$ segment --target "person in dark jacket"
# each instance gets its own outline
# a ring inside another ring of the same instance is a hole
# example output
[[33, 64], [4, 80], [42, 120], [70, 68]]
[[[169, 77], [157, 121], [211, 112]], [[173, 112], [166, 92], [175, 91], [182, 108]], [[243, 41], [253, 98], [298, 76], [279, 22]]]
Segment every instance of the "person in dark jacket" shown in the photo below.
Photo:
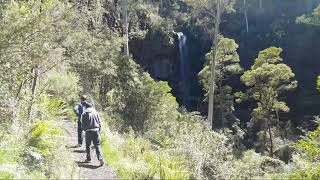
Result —
[[83, 142], [83, 131], [81, 125], [81, 116], [85, 110], [85, 106], [83, 104], [87, 98], [85, 95], [82, 95], [80, 98], [81, 102], [74, 107], [74, 111], [77, 116], [77, 120], [78, 128], [77, 127], [78, 135], [78, 145], [75, 147], [81, 147]]
[[96, 111], [91, 102], [86, 101], [85, 103], [84, 101], [84, 107], [85, 105], [86, 109], [82, 115], [81, 119], [82, 121], [82, 128], [85, 132], [86, 142], [86, 149], [87, 157], [85, 162], [87, 163], [91, 162], [90, 147], [92, 141], [94, 145], [98, 159], [100, 162], [101, 167], [104, 163], [101, 153], [100, 144], [100, 139], [99, 135], [101, 127], [101, 118], [98, 112]]

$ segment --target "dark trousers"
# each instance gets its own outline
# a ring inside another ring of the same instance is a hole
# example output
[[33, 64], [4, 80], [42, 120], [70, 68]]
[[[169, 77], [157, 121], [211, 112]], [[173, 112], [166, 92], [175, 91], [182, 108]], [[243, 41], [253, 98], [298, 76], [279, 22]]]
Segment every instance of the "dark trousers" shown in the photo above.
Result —
[[77, 128], [78, 132], [78, 144], [82, 145], [83, 143], [83, 136], [82, 132], [83, 132], [81, 125], [81, 121], [79, 119], [77, 123], [78, 125], [78, 130]]
[[86, 146], [87, 160], [91, 160], [90, 151], [90, 146], [92, 141], [95, 147], [98, 160], [101, 160], [102, 158], [101, 153], [100, 146], [99, 131], [86, 131]]

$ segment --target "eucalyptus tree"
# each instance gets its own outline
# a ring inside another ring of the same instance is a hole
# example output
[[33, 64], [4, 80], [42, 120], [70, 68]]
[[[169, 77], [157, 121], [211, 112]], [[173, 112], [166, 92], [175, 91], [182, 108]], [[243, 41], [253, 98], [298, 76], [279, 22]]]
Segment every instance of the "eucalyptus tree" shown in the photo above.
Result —
[[259, 7], [261, 10], [262, 6], [262, 0], [259, 0]]
[[[215, 80], [215, 84], [214, 84], [217, 88], [215, 95], [216, 102], [214, 103], [218, 105], [219, 113], [219, 123], [221, 123], [222, 127], [226, 127], [227, 116], [231, 115], [233, 111], [233, 97], [231, 93], [232, 89], [230, 86], [224, 84], [225, 81], [229, 79], [233, 75], [242, 73], [242, 69], [239, 63], [240, 63], [239, 55], [237, 53], [238, 44], [232, 39], [224, 38], [219, 38], [216, 59], [216, 64], [215, 73], [217, 76]], [[206, 59], [207, 61], [202, 70], [199, 74], [200, 81], [206, 93], [207, 98], [210, 90], [210, 79], [211, 77], [210, 66], [214, 60], [214, 48], [208, 53], [206, 55]]]
[[247, 5], [246, 0], [243, 0], [244, 8], [244, 14], [246, 26], [246, 32], [249, 33], [249, 29], [248, 18], [247, 12], [248, 8]]
[[137, 37], [144, 38], [148, 28], [150, 28], [154, 23], [158, 23], [160, 16], [158, 15], [159, 7], [151, 1], [147, 0], [148, 1], [142, 0], [122, 0], [116, 1], [108, 0], [103, 3], [104, 8], [103, 17], [107, 26], [114, 31], [122, 35], [124, 42], [124, 54], [128, 56], [130, 55], [129, 48], [129, 40]]
[[128, 14], [127, 0], [120, 0], [122, 1], [121, 3], [122, 13], [123, 23], [122, 21], [123, 25], [123, 33], [125, 40], [124, 48], [124, 52], [126, 56], [129, 56], [129, 35]]
[[234, 1], [232, 0], [196, 0], [198, 1], [192, 0], [185, 0], [185, 1], [189, 6], [194, 18], [203, 23], [214, 29], [213, 37], [214, 41], [213, 56], [213, 60], [211, 64], [210, 70], [211, 74], [210, 83], [209, 94], [208, 121], [211, 128], [213, 123], [214, 97], [215, 88], [214, 84], [216, 77], [215, 73], [216, 65], [216, 57], [218, 42], [219, 27], [221, 22], [221, 17], [225, 12], [229, 12], [233, 10]]
[[37, 85], [42, 75], [52, 68], [60, 64], [64, 59], [63, 57], [65, 48], [68, 46], [66, 42], [67, 37], [74, 29], [70, 22], [74, 17], [71, 12], [69, 6], [58, 1], [53, 0], [43, 0], [41, 1], [10, 1], [7, 6], [4, 12], [5, 16], [0, 21], [0, 69], [0, 80], [3, 86], [6, 86], [12, 97], [19, 100], [19, 95], [23, 92], [27, 94], [30, 93], [30, 96], [23, 96], [29, 101], [27, 110], [31, 121], [32, 109], [32, 105], [36, 97]]
[[[278, 112], [280, 111], [285, 112], [289, 112], [289, 108], [285, 102], [281, 100], [284, 93], [294, 89], [297, 87], [297, 81], [293, 80], [295, 75], [292, 71], [290, 67], [282, 63], [283, 59], [279, 56], [282, 51], [282, 48], [271, 47], [260, 52], [250, 70], [246, 71], [241, 77], [241, 81], [249, 88], [245, 93], [241, 92], [236, 93], [238, 103], [245, 100], [253, 100], [257, 102], [257, 107], [252, 112], [251, 124], [254, 125], [259, 126], [262, 132], [264, 149], [269, 145], [269, 155], [273, 158], [274, 152], [273, 133], [273, 129], [278, 127], [280, 118]], [[269, 144], [267, 143], [267, 133], [269, 140]]]

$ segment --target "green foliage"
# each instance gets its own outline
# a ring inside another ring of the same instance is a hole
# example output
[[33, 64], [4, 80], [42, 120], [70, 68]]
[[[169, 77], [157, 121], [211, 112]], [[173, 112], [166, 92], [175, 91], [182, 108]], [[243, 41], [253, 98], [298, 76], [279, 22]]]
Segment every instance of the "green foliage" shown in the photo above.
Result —
[[297, 17], [296, 22], [296, 23], [301, 24], [317, 25], [316, 26], [320, 25], [320, 5], [318, 5], [318, 7], [314, 9], [314, 10], [311, 15], [303, 15], [299, 17]]
[[184, 113], [182, 112], [180, 117], [174, 125], [172, 125], [172, 132], [174, 132], [173, 138], [174, 140], [174, 147], [177, 153], [185, 157], [185, 162], [188, 169], [191, 173], [191, 178], [202, 179], [213, 179], [222, 178], [229, 179], [231, 174], [229, 170], [231, 169], [233, 163], [232, 160], [233, 159], [232, 152], [232, 144], [229, 142], [227, 137], [222, 134], [212, 131], [209, 127], [199, 115], [191, 113]]
[[35, 115], [34, 117], [39, 118], [25, 133], [24, 139], [26, 140], [25, 146], [22, 154], [24, 158], [22, 162], [29, 169], [29, 173], [25, 173], [24, 177], [31, 179], [38, 177], [49, 178], [68, 178], [76, 176], [73, 162], [69, 160], [70, 155], [65, 146], [65, 141], [63, 138], [63, 131], [59, 127], [61, 122], [61, 118], [67, 118], [66, 116], [69, 109], [63, 98], [50, 95], [42, 94], [37, 99], [34, 107]]
[[54, 120], [58, 118], [65, 119], [70, 119], [72, 120], [76, 118], [76, 116], [69, 104], [73, 104], [75, 100], [78, 100], [79, 96], [78, 96], [81, 89], [78, 83], [79, 79], [75, 73], [69, 73], [64, 69], [63, 65], [61, 65], [52, 70], [48, 71], [38, 85], [38, 90], [37, 94], [40, 94], [35, 98], [36, 100], [34, 107], [35, 107], [34, 114], [34, 118], [42, 119], [47, 121]]
[[264, 156], [255, 152], [252, 150], [248, 150], [243, 153], [243, 157], [239, 160], [236, 162], [235, 167], [234, 178], [239, 179], [259, 179], [264, 176], [267, 180], [266, 176], [273, 173], [282, 172], [284, 168], [284, 164], [281, 160], [271, 158], [267, 156]]
[[317, 79], [316, 84], [317, 82], [317, 90], [320, 90], [320, 76], [318, 76]]
[[11, 90], [13, 95], [19, 95], [20, 91], [23, 91], [26, 84], [31, 78], [33, 68], [34, 69], [39, 69], [42, 73], [62, 62], [64, 50], [61, 46], [61, 44], [66, 38], [72, 27], [68, 26], [68, 22], [73, 16], [69, 13], [67, 5], [55, 0], [47, 0], [45, 1], [10, 1], [4, 13], [5, 15], [0, 21], [0, 54], [1, 74], [0, 78]]
[[40, 87], [40, 89], [44, 88], [48, 94], [49, 94], [63, 98], [66, 102], [71, 102], [77, 100], [78, 100], [79, 94], [81, 90], [78, 84], [79, 84], [79, 78], [76, 73], [67, 72], [61, 68], [57, 69], [58, 70], [53, 70], [48, 72], [45, 77], [43, 82], [41, 82], [42, 87]]
[[183, 167], [183, 163], [180, 159], [173, 156], [169, 155], [169, 153], [159, 150], [159, 151], [152, 152], [148, 152], [144, 154], [144, 160], [147, 162], [150, 169], [149, 172], [155, 176], [152, 176], [156, 179], [176, 179], [174, 180], [183, 179], [189, 179], [190, 175], [190, 171], [186, 171], [186, 167]]
[[29, 144], [30, 146], [35, 148], [35, 152], [37, 152], [44, 156], [47, 156], [52, 148], [54, 148], [57, 137], [58, 136], [62, 133], [60, 130], [50, 127], [49, 123], [48, 123], [44, 121], [37, 121], [33, 126], [30, 131], [31, 136], [29, 140]]
[[[216, 93], [215, 91], [216, 107], [216, 112], [218, 109], [219, 119], [214, 126], [218, 127], [220, 126], [224, 127], [228, 127], [227, 125], [231, 126], [233, 122], [226, 117], [232, 115], [234, 109], [233, 104], [234, 98], [232, 94], [232, 89], [229, 85], [225, 85], [225, 81], [229, 79], [232, 75], [241, 74], [242, 70], [240, 63], [239, 55], [237, 54], [238, 44], [232, 39], [225, 38], [221, 37], [219, 40], [218, 45], [216, 57], [215, 79]], [[211, 69], [211, 65], [214, 59], [214, 55], [215, 51], [213, 46], [212, 50], [206, 54], [206, 59], [207, 61], [204, 67], [199, 73], [200, 82], [202, 85], [207, 97], [210, 90]]]
[[[299, 151], [304, 159], [306, 159], [306, 160], [314, 165], [313, 167], [317, 166], [319, 169], [320, 159], [320, 128], [319, 126], [316, 130], [309, 132], [303, 138], [297, 142], [295, 146]], [[318, 120], [320, 119], [315, 119]]]
[[[116, 133], [107, 132], [105, 137], [111, 140], [103, 141], [108, 142], [108, 145], [104, 145], [104, 150], [108, 162], [108, 158], [111, 159], [111, 166], [118, 170], [118, 174], [124, 178], [137, 177], [140, 179], [144, 177], [153, 177], [160, 180], [160, 177], [176, 178], [180, 179], [188, 177], [192, 178], [203, 179], [207, 178], [212, 179], [219, 177], [231, 178], [229, 169], [232, 169], [232, 149], [227, 138], [223, 135], [211, 131], [201, 117], [195, 113], [187, 113], [182, 111], [175, 116], [156, 123], [146, 132], [144, 137], [137, 137], [132, 134], [123, 138], [119, 137]], [[134, 175], [136, 171], [146, 175]], [[128, 172], [129, 166], [132, 170]], [[150, 139], [150, 141], [145, 139], [146, 138]], [[112, 141], [112, 147], [110, 143]], [[122, 175], [127, 174], [127, 176]]]
[[[291, 68], [286, 65], [281, 63], [283, 59], [279, 56], [283, 49], [280, 48], [272, 47], [265, 50], [261, 51], [256, 59], [255, 58], [255, 63], [251, 66], [251, 70], [246, 71], [241, 77], [241, 81], [249, 88], [246, 93], [240, 92], [235, 94], [238, 99], [236, 100], [239, 102], [246, 100], [252, 99], [257, 102], [257, 106], [252, 112], [251, 127], [258, 125], [263, 132], [260, 133], [262, 139], [266, 139], [266, 131], [268, 130], [270, 144], [269, 149], [270, 156], [273, 156], [273, 142], [272, 127], [279, 125], [279, 118], [277, 114], [280, 111], [284, 112], [288, 112], [289, 108], [285, 102], [279, 100], [281, 95], [285, 92], [296, 88], [297, 82], [293, 80], [294, 74], [291, 69]], [[263, 148], [266, 148], [266, 142], [262, 142]]]
[[308, 180], [316, 180], [320, 178], [320, 164], [319, 164], [315, 167], [311, 167], [303, 169], [296, 170], [296, 171], [289, 175], [288, 179], [293, 180], [303, 179]]
[[42, 115], [38, 117], [47, 120], [53, 120], [57, 118], [67, 119], [68, 111], [72, 111], [70, 109], [65, 102], [61, 97], [51, 96], [51, 97], [47, 95], [41, 95], [41, 96], [37, 105], [38, 107], [38, 114], [40, 114]]
[[2, 172], [0, 169], [0, 179], [11, 180], [13, 180], [14, 179], [14, 175], [7, 172]]
[[[242, 72], [242, 68], [241, 68], [239, 63], [240, 63], [239, 55], [237, 54], [238, 44], [232, 39], [225, 38], [221, 38], [218, 43], [217, 55], [216, 60], [216, 68], [215, 72], [217, 77], [216, 80], [217, 85], [227, 79], [232, 75], [236, 74], [240, 74]], [[210, 65], [212, 64], [214, 53], [215, 53], [213, 48], [209, 53], [206, 54], [206, 59], [207, 61], [203, 69], [199, 74], [201, 83], [207, 93], [209, 92], [210, 81], [211, 75]]]
[[108, 95], [110, 109], [112, 114], [120, 116], [120, 120], [124, 121], [121, 128], [122, 131], [128, 131], [128, 127], [132, 127], [135, 132], [144, 133], [156, 123], [159, 122], [168, 117], [167, 115], [177, 108], [177, 104], [174, 97], [170, 94], [171, 88], [169, 87], [167, 82], [155, 82], [148, 73], [143, 72], [141, 68], [131, 60], [123, 60], [118, 62], [117, 67], [118, 65], [116, 84], [113, 91], [111, 91]]
[[299, 140], [297, 144], [296, 143], [297, 148], [301, 149], [305, 154], [309, 160], [313, 162], [319, 160], [320, 158], [320, 128], [319, 128], [312, 132], [308, 132], [307, 136], [300, 140]]
[[148, 74], [143, 72], [132, 60], [124, 59], [120, 61], [116, 61], [117, 73], [114, 79], [112, 90], [107, 93], [107, 107], [108, 111], [111, 116], [106, 118], [110, 122], [116, 123], [119, 128], [120, 125], [120, 132], [130, 132], [131, 127], [135, 133], [120, 139], [119, 135], [107, 132], [104, 139], [103, 151], [109, 164], [117, 170], [119, 176], [123, 178], [166, 178], [177, 178], [179, 179], [188, 177], [201, 178], [206, 178], [231, 177], [226, 171], [226, 167], [232, 167], [232, 149], [226, 137], [220, 134], [211, 131], [203, 121], [203, 118], [196, 113], [187, 113], [183, 111], [179, 112], [177, 103], [175, 99], [170, 93], [171, 89], [166, 82], [155, 82]]
[[[210, 1], [212, 0], [197, 0], [199, 1], [191, 0], [183, 0], [188, 6], [188, 13], [191, 13], [190, 18], [191, 22], [196, 23], [192, 25], [204, 28], [206, 33], [211, 37], [212, 37], [214, 31], [214, 27], [217, 9], [218, 0]], [[219, 0], [220, 4], [220, 11], [223, 15], [224, 12], [230, 13], [234, 11], [233, 7], [235, 2], [234, 0], [230, 0], [222, 1]]]
[[[320, 147], [319, 139], [320, 135], [320, 130], [319, 126], [316, 130], [308, 132], [304, 137], [294, 144], [295, 152], [292, 158], [290, 163], [285, 166], [286, 171], [278, 173], [274, 175], [274, 179], [281, 179], [279, 178], [292, 180], [301, 179], [306, 179], [310, 180], [319, 179], [320, 175]], [[318, 122], [318, 118], [314, 121]]]
[[[109, 165], [115, 168], [121, 179], [224, 179], [261, 178], [273, 173], [288, 172], [281, 161], [250, 151], [237, 153], [241, 159], [234, 160], [232, 147], [240, 147], [244, 132], [237, 126], [236, 135], [232, 136], [233, 140], [222, 134], [211, 130], [198, 113], [190, 113], [180, 110], [167, 82], [154, 80], [131, 59], [122, 58], [121, 49], [123, 44], [121, 16], [118, 1], [109, 0], [81, 5], [77, 2], [70, 2], [54, 0], [32, 1], [13, 1], [0, 1], [0, 98], [9, 101], [0, 105], [1, 128], [0, 133], [0, 178], [9, 179], [67, 179], [72, 177], [73, 163], [69, 159], [69, 153], [65, 148], [61, 130], [57, 127], [62, 119], [74, 119], [74, 114], [67, 104], [77, 99], [80, 91], [93, 94], [101, 103], [102, 107], [108, 114], [109, 123], [128, 134], [121, 135], [105, 131], [103, 137], [103, 152]], [[133, 57], [140, 56], [140, 49], [135, 42], [140, 42], [149, 48], [143, 49], [149, 53], [142, 54], [146, 60], [156, 62], [161, 53], [167, 54], [174, 50], [173, 30], [190, 26], [198, 28], [212, 36], [217, 1], [199, 0], [177, 0], [163, 1], [161, 6], [159, 1], [129, 0], [129, 30], [130, 46], [137, 46], [139, 54]], [[255, 100], [258, 106], [252, 112], [252, 122], [258, 130], [257, 134], [261, 139], [266, 138], [266, 129], [269, 128], [269, 138], [282, 142], [277, 136], [278, 111], [289, 112], [289, 107], [281, 100], [284, 92], [295, 88], [296, 82], [292, 80], [294, 75], [289, 67], [281, 63], [281, 48], [269, 48], [260, 53], [254, 65], [240, 78], [250, 89], [245, 93], [237, 93], [239, 100]], [[233, 111], [232, 87], [222, 85], [228, 77], [241, 72], [237, 50], [238, 46], [233, 39], [222, 38], [219, 42], [217, 57], [217, 100], [222, 118]], [[308, 166], [296, 168], [287, 176], [293, 179], [319, 179], [319, 134], [317, 130], [309, 134], [296, 145], [302, 160]], [[207, 56], [207, 63], [200, 75], [204, 89], [208, 92], [210, 73], [209, 66], [212, 61], [213, 50]], [[38, 120], [30, 127], [26, 125], [24, 113], [30, 104], [34, 106], [34, 112], [31, 117]], [[32, 84], [35, 70], [39, 70], [39, 78], [35, 94], [36, 98], [30, 103]], [[234, 1], [223, 1], [222, 11], [232, 12]], [[278, 27], [281, 22], [271, 24], [279, 38], [286, 34]], [[303, 20], [315, 24], [318, 7], [312, 16], [304, 16]], [[263, 141], [262, 145], [270, 149], [271, 145]], [[75, 5], [78, 13], [72, 10], [71, 5]]]
[[59, 97], [50, 97], [43, 95], [40, 99], [41, 101], [37, 103], [36, 110], [38, 117], [46, 118], [46, 120], [38, 120], [32, 125], [27, 133], [26, 140], [27, 140], [25, 150], [23, 153], [24, 158], [23, 163], [32, 171], [25, 177], [32, 178], [36, 177], [57, 178], [66, 178], [75, 177], [75, 171], [73, 162], [69, 160], [70, 156], [69, 152], [65, 146], [65, 141], [63, 138], [63, 131], [58, 127], [60, 123], [60, 119], [63, 115], [65, 104], [63, 99]]
[[107, 131], [106, 134], [103, 145], [103, 153], [107, 160], [109, 165], [116, 169], [118, 176], [125, 179], [185, 179], [189, 177], [189, 173], [185, 170], [181, 164], [181, 160], [159, 150], [154, 149], [149, 141], [143, 138], [134, 137], [132, 133], [125, 139], [116, 134]]
[[24, 133], [21, 133], [22, 128], [16, 128], [16, 130], [20, 130], [20, 132], [18, 131], [12, 131], [14, 126], [11, 124], [7, 126], [8, 130], [6, 131], [1, 131], [0, 134], [0, 167], [0, 179], [15, 179], [20, 178], [25, 174], [26, 170], [26, 169], [22, 164], [23, 157], [23, 153], [25, 149], [26, 140], [22, 137]]
[[[9, 175], [15, 179], [21, 179], [56, 178], [65, 178], [70, 177], [73, 162], [69, 162], [69, 153], [62, 144], [65, 142], [61, 138], [62, 131], [55, 127], [53, 122], [37, 121], [32, 127], [17, 125], [19, 122], [15, 119], [13, 124], [10, 126], [8, 131], [1, 131], [0, 148], [0, 172], [1, 176], [10, 177], [6, 175]], [[55, 119], [51, 117], [50, 119]]]
[[[254, 64], [251, 68], [251, 70], [245, 72], [241, 77], [241, 81], [245, 83], [246, 86], [251, 87], [250, 92], [251, 97], [257, 100], [263, 100], [259, 93], [273, 93], [269, 91], [275, 91], [276, 95], [279, 93], [292, 89], [296, 87], [296, 81], [291, 81], [294, 75], [289, 67], [284, 64], [281, 64], [282, 58], [279, 56], [283, 49], [279, 48], [272, 47], [267, 49], [260, 52], [258, 58], [257, 57]], [[267, 92], [261, 92], [258, 90], [263, 90]], [[270, 105], [275, 105], [276, 101]]]

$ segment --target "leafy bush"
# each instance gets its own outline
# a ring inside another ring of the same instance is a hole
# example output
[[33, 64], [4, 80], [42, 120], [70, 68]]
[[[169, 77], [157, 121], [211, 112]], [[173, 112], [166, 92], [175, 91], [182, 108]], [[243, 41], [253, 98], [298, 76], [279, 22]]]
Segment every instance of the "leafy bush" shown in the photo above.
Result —
[[[67, 69], [61, 67], [52, 70], [47, 73], [44, 78], [43, 82], [40, 83], [39, 88], [44, 90], [44, 93], [41, 94], [38, 99], [38, 111], [44, 111], [40, 113], [46, 117], [40, 117], [40, 119], [51, 120], [47, 118], [57, 118], [59, 117], [65, 119], [69, 119], [73, 120], [77, 118], [70, 104], [72, 104], [79, 99], [79, 93], [81, 92], [81, 88], [79, 85], [79, 77], [75, 73], [67, 72]], [[65, 66], [64, 64], [59, 66]]]
[[[149, 141], [143, 138], [139, 137], [134, 137], [134, 133], [129, 133], [128, 137], [121, 137], [118, 133], [113, 133], [107, 129], [104, 133], [105, 133], [103, 140], [102, 139], [103, 145], [102, 151], [109, 165], [113, 167], [117, 172], [118, 176], [124, 179], [185, 179], [189, 177], [189, 173], [183, 168], [181, 160], [173, 156], [166, 152], [159, 150], [155, 149]], [[158, 155], [161, 154], [161, 157]]]
[[14, 179], [14, 175], [10, 173], [6, 172], [2, 172], [0, 169], [0, 179], [13, 180]]
[[149, 74], [145, 72], [131, 59], [127, 59], [117, 62], [118, 69], [116, 81], [112, 91], [108, 95], [109, 102], [108, 107], [110, 115], [121, 122], [118, 124], [120, 124], [122, 132], [128, 132], [131, 127], [136, 133], [143, 134], [149, 130], [155, 124], [162, 121], [167, 118], [173, 116], [171, 112], [177, 109], [178, 105], [174, 97], [170, 93], [171, 89], [167, 82], [157, 82], [151, 78]]
[[33, 126], [30, 131], [31, 137], [30, 137], [28, 142], [29, 146], [33, 147], [34, 151], [35, 152], [39, 153], [41, 155], [39, 158], [42, 156], [47, 156], [53, 148], [55, 148], [57, 144], [58, 137], [62, 132], [56, 128], [54, 128], [47, 122], [41, 120], [36, 122]]
[[[291, 162], [284, 166], [284, 172], [279, 172], [273, 175], [273, 179], [286, 179], [293, 180], [302, 179], [311, 180], [315, 180], [320, 178], [320, 155], [319, 157], [320, 149], [320, 126], [314, 131], [309, 132], [294, 145], [295, 153], [290, 161]], [[315, 122], [319, 121], [317, 117]]]
[[320, 161], [320, 127], [315, 130], [316, 131], [310, 132], [307, 135], [307, 136], [300, 140], [298, 142], [296, 145], [297, 148], [304, 153], [304, 154], [311, 162]]
[[43, 83], [42, 83], [45, 88], [47, 93], [56, 96], [54, 97], [59, 97], [63, 99], [67, 102], [71, 102], [78, 99], [79, 95], [78, 93], [82, 90], [81, 89], [78, 84], [79, 82], [79, 77], [74, 73], [66, 72], [66, 70], [59, 70], [59, 72], [56, 70], [52, 71], [51, 71], [47, 74], [45, 79]]
[[284, 163], [278, 159], [274, 159], [270, 157], [261, 155], [262, 154], [257, 153], [252, 150], [247, 150], [249, 151], [244, 152], [242, 158], [238, 160], [235, 164], [235, 171], [233, 175], [234, 177], [232, 178], [243, 179], [258, 179], [263, 177], [267, 179], [269, 179], [265, 177], [269, 174], [272, 174], [277, 173], [283, 171], [284, 167]]
[[[118, 69], [117, 74], [117, 79], [113, 90], [109, 92], [107, 97], [108, 103], [108, 111], [112, 118], [107, 118], [109, 121], [116, 122], [121, 132], [130, 132], [131, 127], [134, 131], [134, 135], [130, 135], [122, 138], [120, 145], [116, 145], [116, 150], [120, 151], [117, 156], [119, 159], [114, 166], [119, 172], [127, 172], [127, 176], [122, 178], [138, 177], [140, 178], [153, 177], [160, 178], [164, 177], [181, 178], [190, 177], [199, 179], [203, 178], [213, 179], [230, 177], [229, 169], [232, 167], [232, 149], [227, 137], [221, 134], [211, 131], [203, 118], [196, 113], [188, 113], [184, 111], [178, 112], [178, 104], [170, 92], [171, 89], [166, 82], [157, 82], [152, 79], [149, 74], [142, 71], [140, 67], [131, 60], [117, 62]], [[110, 150], [111, 145], [105, 145], [105, 152], [113, 154], [114, 150]], [[161, 153], [161, 159], [157, 155], [149, 152]], [[129, 167], [133, 170], [128, 172]], [[146, 154], [147, 159], [143, 159]], [[106, 137], [111, 138], [108, 134]], [[111, 142], [119, 142], [116, 140]]]
[[320, 163], [315, 167], [310, 167], [303, 169], [299, 169], [290, 174], [289, 175], [288, 179], [293, 180], [297, 180], [301, 179], [308, 180], [316, 180], [320, 179]]
[[56, 96], [51, 97], [45, 94], [40, 96], [39, 101], [37, 104], [37, 107], [38, 115], [40, 115], [39, 118], [47, 120], [54, 120], [58, 118], [65, 119], [69, 118], [69, 111], [71, 111], [73, 110], [69, 107], [68, 106], [64, 99], [63, 99], [60, 97], [54, 97]]
[[60, 178], [70, 178], [75, 177], [75, 165], [70, 159], [70, 152], [66, 149], [64, 145], [65, 142], [62, 136], [63, 131], [56, 127], [54, 122], [50, 122], [39, 120], [30, 128], [27, 144], [26, 150], [24, 153], [25, 158], [24, 161], [25, 165], [31, 170], [31, 173], [26, 176], [30, 178], [35, 177]]
[[21, 166], [23, 159], [23, 153], [25, 150], [26, 141], [23, 137], [24, 133], [23, 134], [23, 129], [15, 127], [11, 125], [7, 125], [7, 131], [2, 131], [1, 130], [0, 135], [2, 138], [0, 138], [0, 179], [5, 179], [22, 178], [25, 173], [27, 168], [22, 165]]
[[320, 179], [320, 127], [318, 127], [315, 131], [309, 132], [307, 134], [303, 139], [299, 140], [296, 144], [296, 148], [300, 153], [300, 157], [305, 161], [305, 165], [301, 167], [301, 166], [288, 175], [289, 179], [302, 179], [313, 180]]

